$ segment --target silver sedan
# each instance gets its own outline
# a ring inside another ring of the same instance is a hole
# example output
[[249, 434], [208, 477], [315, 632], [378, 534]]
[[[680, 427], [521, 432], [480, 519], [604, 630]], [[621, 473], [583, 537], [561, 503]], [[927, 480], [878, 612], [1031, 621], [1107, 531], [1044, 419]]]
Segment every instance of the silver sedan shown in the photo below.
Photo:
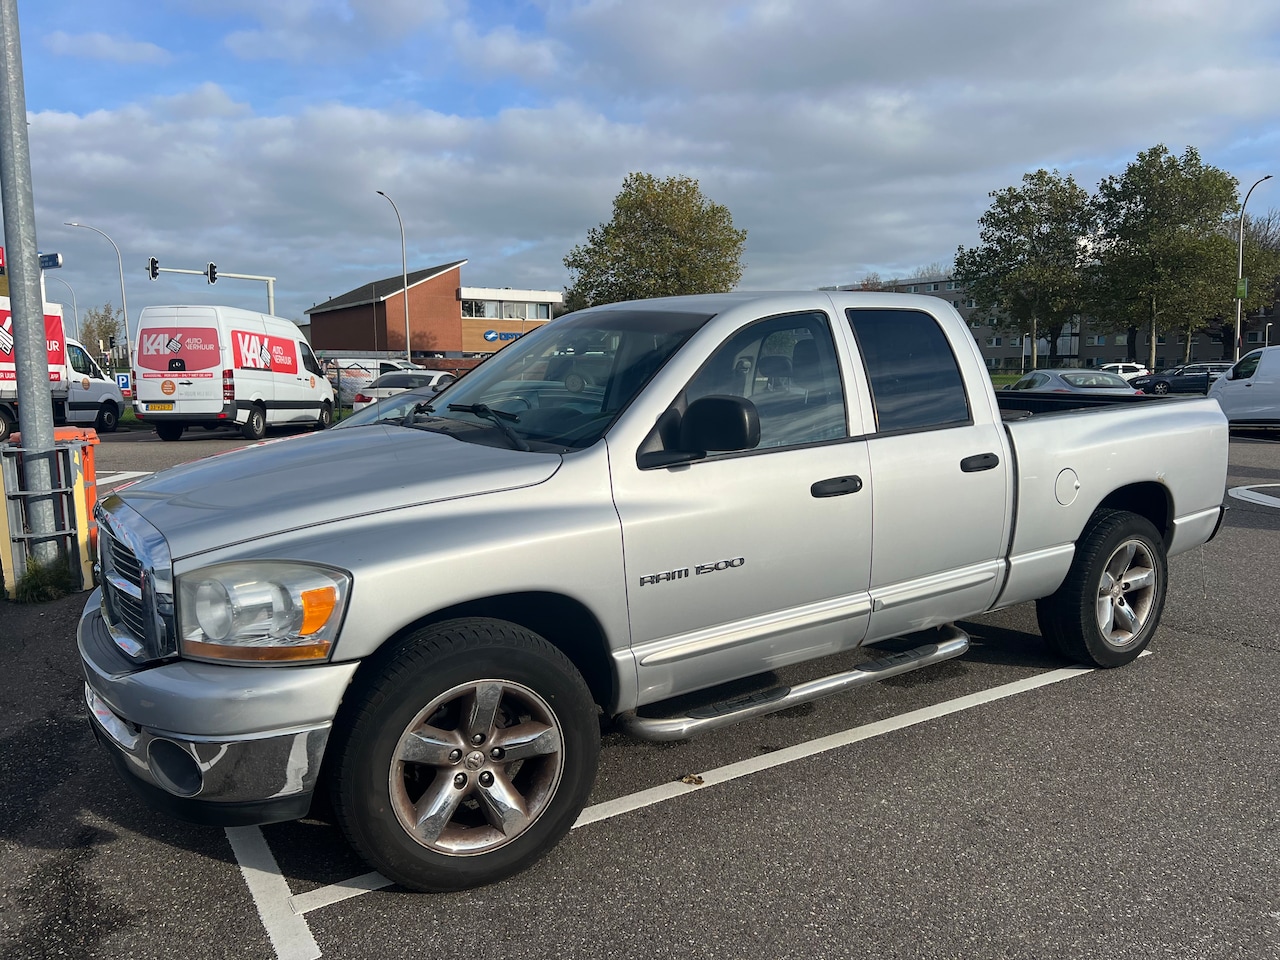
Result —
[[1009, 389], [1048, 392], [1102, 395], [1134, 395], [1143, 392], [1131, 386], [1122, 376], [1101, 370], [1072, 368], [1035, 370], [1027, 374], [1013, 384]]

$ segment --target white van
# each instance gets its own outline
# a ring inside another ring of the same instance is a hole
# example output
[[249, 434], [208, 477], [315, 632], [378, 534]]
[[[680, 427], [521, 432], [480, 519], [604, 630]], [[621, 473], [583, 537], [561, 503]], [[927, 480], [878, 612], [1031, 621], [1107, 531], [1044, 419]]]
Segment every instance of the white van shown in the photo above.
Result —
[[1216, 379], [1209, 388], [1209, 396], [1216, 399], [1232, 425], [1280, 427], [1280, 346], [1270, 346], [1252, 351], [1237, 361], [1231, 369]]
[[74, 339], [66, 338], [67, 383], [66, 418], [69, 423], [92, 425], [98, 432], [113, 433], [117, 428], [124, 404], [121, 388], [114, 376], [104, 372], [85, 347]]
[[312, 423], [323, 429], [333, 421], [334, 395], [320, 365], [297, 326], [289, 320], [228, 306], [155, 306], [144, 308], [139, 318], [134, 360], [134, 411], [140, 420], [154, 424], [161, 440], [177, 440], [188, 425], [214, 426], [238, 424], [247, 439], [261, 439], [269, 425]]

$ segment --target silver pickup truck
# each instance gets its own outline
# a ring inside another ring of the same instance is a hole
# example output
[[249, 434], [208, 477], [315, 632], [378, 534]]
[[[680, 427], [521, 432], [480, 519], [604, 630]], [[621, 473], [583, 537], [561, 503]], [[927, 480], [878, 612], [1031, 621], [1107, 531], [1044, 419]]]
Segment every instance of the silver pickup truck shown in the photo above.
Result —
[[[1067, 658], [1108, 667], [1131, 662], [1153, 638], [1167, 594], [1167, 558], [1207, 542], [1221, 523], [1228, 427], [1216, 401], [1134, 397], [1131, 403], [993, 391], [971, 333], [947, 303], [933, 297], [815, 292], [677, 298], [615, 304], [571, 314], [522, 337], [438, 395], [394, 397], [323, 433], [262, 444], [164, 472], [117, 492], [98, 507], [101, 589], [90, 597], [77, 630], [93, 729], [123, 774], [155, 806], [201, 822], [244, 825], [305, 816], [321, 784], [350, 843], [385, 876], [411, 888], [445, 891], [491, 882], [526, 867], [568, 832], [592, 789], [602, 720], [645, 740], [674, 740], [962, 655], [969, 642], [956, 620], [1034, 599], [1042, 635]], [[725, 695], [727, 682], [907, 635], [911, 643], [815, 681]]]

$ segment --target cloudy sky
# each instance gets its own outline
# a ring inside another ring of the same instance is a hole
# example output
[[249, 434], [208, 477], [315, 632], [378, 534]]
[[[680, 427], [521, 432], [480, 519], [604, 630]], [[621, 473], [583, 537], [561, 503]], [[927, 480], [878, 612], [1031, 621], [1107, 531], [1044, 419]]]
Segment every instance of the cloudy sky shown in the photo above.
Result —
[[[63, 222], [79, 220], [106, 232], [122, 250], [130, 315], [153, 303], [224, 303], [265, 310], [264, 284], [173, 275], [147, 280], [145, 261], [196, 270], [212, 259], [225, 272], [276, 276], [276, 313], [298, 320], [315, 303], [400, 270], [400, 235], [388, 193], [404, 218], [410, 270], [466, 257], [465, 285], [561, 289], [569, 279], [561, 258], [609, 215], [614, 196], [629, 171], [690, 175], [748, 231], [743, 288], [802, 288], [908, 274], [974, 243], [987, 196], [1040, 166], [1072, 173], [1088, 190], [1158, 142], [1179, 153], [1188, 145], [1247, 185], [1280, 167], [1280, 4], [1273, 0], [895, 0], [145, 0], [18, 0], [39, 245], [66, 257], [59, 277], [73, 286], [80, 310], [120, 298], [116, 257], [106, 239]], [[1280, 189], [1269, 183], [1255, 191], [1250, 211], [1280, 207]], [[49, 299], [70, 300], [63, 285], [50, 282]]]

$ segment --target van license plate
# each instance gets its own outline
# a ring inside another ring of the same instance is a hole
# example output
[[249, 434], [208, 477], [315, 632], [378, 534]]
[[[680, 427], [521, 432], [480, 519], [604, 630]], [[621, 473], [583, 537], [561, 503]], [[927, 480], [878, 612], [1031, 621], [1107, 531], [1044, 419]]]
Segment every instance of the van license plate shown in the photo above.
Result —
[[172, 411], [174, 407], [173, 402], [149, 402], [146, 408], [150, 411]]

